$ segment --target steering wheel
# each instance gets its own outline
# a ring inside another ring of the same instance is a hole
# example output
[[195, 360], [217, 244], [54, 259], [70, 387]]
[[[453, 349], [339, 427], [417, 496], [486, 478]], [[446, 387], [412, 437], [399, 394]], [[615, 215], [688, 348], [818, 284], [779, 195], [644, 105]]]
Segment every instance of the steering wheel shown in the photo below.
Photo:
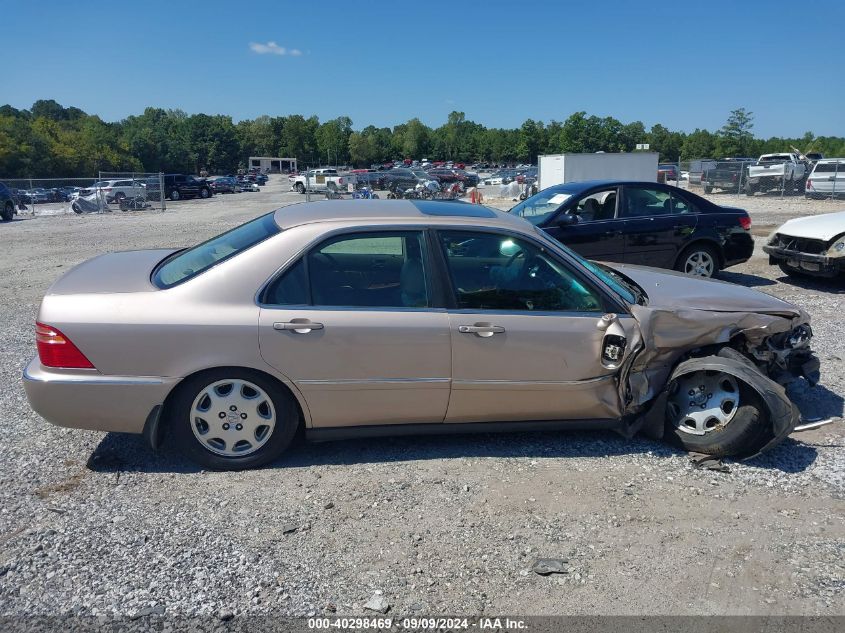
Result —
[[520, 250], [510, 256], [504, 267], [506, 269], [510, 268], [520, 256], [525, 257], [525, 250]]

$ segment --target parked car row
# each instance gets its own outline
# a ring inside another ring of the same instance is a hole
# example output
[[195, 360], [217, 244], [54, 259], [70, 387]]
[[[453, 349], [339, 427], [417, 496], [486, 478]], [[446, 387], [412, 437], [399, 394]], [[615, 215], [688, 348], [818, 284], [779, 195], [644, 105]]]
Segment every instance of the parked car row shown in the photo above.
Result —
[[231, 176], [212, 177], [208, 182], [213, 193], [235, 193], [259, 191], [258, 182], [267, 182], [267, 177], [262, 174], [263, 179]]
[[825, 158], [818, 154], [803, 154], [796, 152], [763, 154], [756, 160], [743, 158], [721, 160], [702, 172], [701, 184], [705, 193], [711, 193], [715, 190], [738, 193], [742, 192], [749, 196], [759, 192], [782, 192], [788, 194], [803, 194], [808, 198], [816, 198], [845, 196], [845, 158]]

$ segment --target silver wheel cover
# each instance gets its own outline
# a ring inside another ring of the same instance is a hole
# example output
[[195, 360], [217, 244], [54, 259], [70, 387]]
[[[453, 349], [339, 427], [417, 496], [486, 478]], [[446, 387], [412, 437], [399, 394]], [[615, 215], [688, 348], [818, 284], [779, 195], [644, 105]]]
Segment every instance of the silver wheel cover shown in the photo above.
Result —
[[267, 393], [255, 384], [243, 379], [227, 379], [214, 382], [201, 390], [192, 404], [190, 415], [190, 425], [196, 439], [205, 448], [213, 453], [226, 457], [239, 457], [254, 453], [268, 442], [275, 428], [276, 414], [272, 400]]
[[724, 373], [707, 371], [681, 376], [673, 385], [667, 405], [668, 416], [675, 428], [684, 433], [701, 436], [722, 429], [728, 425], [735, 416], [740, 403], [738, 382], [733, 376]]
[[687, 258], [684, 264], [684, 272], [693, 276], [712, 277], [715, 270], [715, 262], [711, 254], [705, 251], [693, 251]]

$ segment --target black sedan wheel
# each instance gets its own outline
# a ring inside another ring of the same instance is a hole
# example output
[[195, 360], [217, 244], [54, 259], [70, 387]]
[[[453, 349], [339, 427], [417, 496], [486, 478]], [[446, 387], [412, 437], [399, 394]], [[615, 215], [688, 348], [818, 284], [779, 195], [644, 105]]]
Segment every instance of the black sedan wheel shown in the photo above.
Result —
[[679, 271], [694, 276], [709, 278], [713, 277], [719, 270], [719, 258], [715, 251], [712, 247], [705, 245], [693, 245], [684, 251], [679, 258], [676, 268]]
[[14, 213], [14, 205], [11, 201], [7, 201], [3, 207], [2, 216], [2, 220], [7, 222], [12, 220]]

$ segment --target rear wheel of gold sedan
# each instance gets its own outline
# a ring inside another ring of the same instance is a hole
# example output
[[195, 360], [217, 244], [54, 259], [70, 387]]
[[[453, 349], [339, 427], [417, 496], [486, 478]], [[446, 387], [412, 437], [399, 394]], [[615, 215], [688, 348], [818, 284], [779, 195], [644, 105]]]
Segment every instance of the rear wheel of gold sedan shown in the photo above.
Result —
[[174, 396], [171, 411], [175, 438], [181, 449], [190, 459], [208, 468], [218, 470], [239, 470], [257, 467], [268, 463], [278, 457], [293, 441], [299, 422], [298, 410], [291, 396], [273, 380], [258, 372], [239, 369], [220, 369], [202, 373], [187, 380]]

